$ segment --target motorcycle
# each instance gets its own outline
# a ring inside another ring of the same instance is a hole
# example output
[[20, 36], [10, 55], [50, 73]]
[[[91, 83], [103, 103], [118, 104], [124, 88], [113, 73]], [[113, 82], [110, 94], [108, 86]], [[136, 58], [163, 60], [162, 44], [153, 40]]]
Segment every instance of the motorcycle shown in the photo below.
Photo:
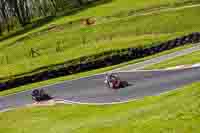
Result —
[[123, 88], [129, 86], [128, 82], [126, 81], [121, 80], [117, 74], [107, 74], [106, 76], [106, 80], [104, 82], [108, 88], [116, 89]]
[[36, 89], [32, 91], [31, 95], [33, 100], [37, 102], [46, 101], [50, 100], [53, 98], [42, 89]]

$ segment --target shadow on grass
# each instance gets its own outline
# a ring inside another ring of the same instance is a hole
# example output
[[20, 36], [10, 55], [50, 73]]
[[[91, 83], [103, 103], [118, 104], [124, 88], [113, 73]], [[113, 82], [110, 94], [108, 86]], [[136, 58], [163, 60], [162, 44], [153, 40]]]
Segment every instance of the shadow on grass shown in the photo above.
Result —
[[[111, 2], [114, 0], [96, 0], [94, 1], [88, 2], [83, 5], [79, 7], [75, 7], [71, 10], [69, 11], [59, 12], [58, 15], [54, 16], [48, 16], [41, 19], [39, 19], [35, 21], [34, 21], [30, 24], [27, 25], [23, 28], [13, 33], [11, 33], [7, 35], [0, 37], [0, 41], [3, 41], [9, 38], [14, 37], [18, 35], [24, 34], [34, 29], [42, 26], [49, 23], [50, 21], [51, 23], [54, 19], [58, 19], [64, 16], [67, 16], [76, 14], [82, 11], [90, 8], [95, 7], [99, 5], [106, 4]], [[21, 37], [20, 41], [22, 39]]]

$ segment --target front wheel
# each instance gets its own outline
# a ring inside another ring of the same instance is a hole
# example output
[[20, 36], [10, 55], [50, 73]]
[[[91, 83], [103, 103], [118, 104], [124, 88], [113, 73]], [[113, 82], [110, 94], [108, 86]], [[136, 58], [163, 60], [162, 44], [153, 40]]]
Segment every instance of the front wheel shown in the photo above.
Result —
[[51, 100], [52, 98], [50, 95], [46, 94], [42, 97], [44, 97], [44, 100]]

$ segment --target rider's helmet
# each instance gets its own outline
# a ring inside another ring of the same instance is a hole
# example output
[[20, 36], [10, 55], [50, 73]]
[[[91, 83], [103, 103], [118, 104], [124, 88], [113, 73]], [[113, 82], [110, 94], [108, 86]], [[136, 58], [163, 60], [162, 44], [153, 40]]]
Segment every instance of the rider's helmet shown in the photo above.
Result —
[[33, 90], [31, 95], [34, 96], [38, 96], [40, 93], [41, 92], [37, 89]]

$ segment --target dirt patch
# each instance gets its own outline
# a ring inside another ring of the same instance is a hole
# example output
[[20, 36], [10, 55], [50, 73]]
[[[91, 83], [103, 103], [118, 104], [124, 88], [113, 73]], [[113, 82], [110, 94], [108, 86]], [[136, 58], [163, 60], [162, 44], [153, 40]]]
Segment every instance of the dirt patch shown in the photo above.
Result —
[[95, 25], [96, 23], [96, 18], [91, 17], [89, 18], [81, 19], [80, 22], [81, 20], [81, 24], [86, 26]]
[[48, 27], [48, 31], [56, 32], [60, 32], [64, 30], [64, 27], [53, 24]]
[[42, 106], [52, 106], [56, 104], [56, 101], [52, 100], [48, 100], [50, 101], [38, 102], [36, 102], [32, 104], [26, 105], [29, 107]]
[[53, 106], [57, 104], [66, 104], [66, 102], [62, 99], [52, 99], [54, 100], [50, 100], [41, 102], [35, 102], [32, 104], [27, 105], [27, 107], [32, 107], [45, 106]]

